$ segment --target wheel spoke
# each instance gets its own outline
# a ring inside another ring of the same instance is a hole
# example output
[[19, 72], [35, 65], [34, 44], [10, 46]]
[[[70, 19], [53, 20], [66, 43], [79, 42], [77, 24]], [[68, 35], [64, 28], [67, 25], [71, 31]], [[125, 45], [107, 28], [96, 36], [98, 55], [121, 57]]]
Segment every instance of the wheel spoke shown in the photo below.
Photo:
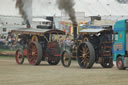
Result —
[[66, 53], [65, 52], [64, 57], [67, 57], [69, 55]]
[[88, 65], [87, 64], [87, 62], [84, 62], [84, 66]]
[[80, 60], [80, 63], [84, 66], [86, 66], [88, 64], [90, 56], [89, 57], [90, 54], [89, 49], [87, 45], [82, 45], [79, 52], [80, 52], [79, 56]]
[[80, 58], [84, 58], [84, 56], [79, 56]]
[[86, 58], [90, 58], [90, 57], [87, 53], [86, 56], [85, 54]]
[[84, 58], [81, 62], [81, 65], [84, 61]]
[[69, 57], [67, 53], [65, 53], [64, 56], [64, 61], [68, 61], [69, 59]]
[[23, 56], [21, 55], [19, 55], [19, 59], [22, 59]]
[[63, 59], [63, 63], [64, 67], [68, 67], [70, 64], [70, 57], [68, 53], [69, 52], [64, 52]]
[[89, 62], [89, 59], [87, 58], [86, 57], [86, 61]]
[[16, 60], [17, 64], [23, 64], [24, 61], [24, 57], [22, 52], [23, 50], [22, 49], [18, 49], [16, 52]]
[[86, 66], [88, 62], [88, 60], [89, 59], [85, 58], [83, 60], [83, 65]]
[[86, 52], [87, 55], [89, 53], [89, 49], [86, 49], [85, 53]]
[[33, 42], [32, 45], [31, 43], [28, 49], [28, 60], [30, 64], [35, 64], [37, 59], [38, 54], [36, 46]]
[[81, 53], [83, 53], [83, 50], [80, 50]]
[[82, 48], [85, 53], [85, 49], [86, 50], [84, 46]]

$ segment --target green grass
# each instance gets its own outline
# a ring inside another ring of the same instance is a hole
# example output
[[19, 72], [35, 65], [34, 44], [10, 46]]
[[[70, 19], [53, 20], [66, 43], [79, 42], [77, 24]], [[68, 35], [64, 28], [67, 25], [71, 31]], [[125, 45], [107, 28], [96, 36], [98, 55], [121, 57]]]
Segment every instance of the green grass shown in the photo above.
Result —
[[11, 49], [0, 49], [0, 52], [15, 52], [17, 50]]
[[[6, 49], [0, 49], [0, 53], [9, 52], [16, 52], [14, 50]], [[0, 58], [14, 58], [15, 56], [4, 55], [0, 55]]]
[[15, 59], [15, 56], [0, 56], [0, 59]]
[[16, 56], [1, 56], [0, 54], [0, 58], [14, 58]]
[[0, 51], [7, 51], [7, 49], [0, 49]]
[[0, 52], [5, 51], [16, 51], [14, 49], [10, 50], [12, 49], [0, 49]]

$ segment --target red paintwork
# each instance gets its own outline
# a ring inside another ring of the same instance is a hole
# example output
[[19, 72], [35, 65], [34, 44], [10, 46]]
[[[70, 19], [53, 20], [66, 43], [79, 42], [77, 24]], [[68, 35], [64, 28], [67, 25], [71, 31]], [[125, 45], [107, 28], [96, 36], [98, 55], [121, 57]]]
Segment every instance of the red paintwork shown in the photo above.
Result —
[[24, 49], [24, 56], [27, 56], [28, 54], [28, 50], [26, 49]]
[[56, 48], [57, 46], [56, 47], [57, 43], [55, 42], [51, 42], [53, 43], [48, 43], [48, 48]]
[[28, 56], [27, 57], [30, 65], [31, 63], [32, 65], [36, 64], [37, 59], [38, 55], [37, 48], [35, 44], [33, 43], [31, 43], [29, 48], [27, 48], [31, 50], [27, 50], [27, 54]]
[[60, 54], [56, 54], [53, 56], [62, 56]]
[[121, 67], [122, 65], [122, 61], [119, 61], [117, 65], [119, 66], [117, 67]]
[[16, 54], [16, 60], [17, 64], [21, 64], [22, 57], [23, 57], [21, 52], [19, 51], [17, 51]]
[[[48, 43], [48, 47], [50, 52], [50, 56], [51, 55], [54, 56], [62, 56], [56, 52], [58, 51], [57, 47], [58, 49], [58, 44], [55, 40], [55, 42], [52, 42]], [[49, 55], [49, 54], [46, 53], [46, 55]]]

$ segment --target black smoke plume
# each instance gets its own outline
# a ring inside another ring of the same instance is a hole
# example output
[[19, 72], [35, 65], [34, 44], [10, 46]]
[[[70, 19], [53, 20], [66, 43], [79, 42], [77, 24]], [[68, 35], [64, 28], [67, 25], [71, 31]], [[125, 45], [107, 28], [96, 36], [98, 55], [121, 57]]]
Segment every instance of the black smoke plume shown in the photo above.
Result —
[[128, 4], [128, 0], [117, 0], [119, 3], [124, 4]]
[[75, 12], [74, 8], [73, 8], [75, 4], [74, 1], [75, 0], [56, 0], [57, 5], [58, 3], [58, 8], [61, 10], [63, 10], [69, 15], [70, 19], [73, 23], [74, 24], [78, 23], [77, 22], [76, 19]]
[[32, 21], [32, 0], [16, 0], [16, 8], [20, 9], [19, 10], [19, 13], [22, 17], [26, 23], [26, 24], [30, 26], [30, 25]]

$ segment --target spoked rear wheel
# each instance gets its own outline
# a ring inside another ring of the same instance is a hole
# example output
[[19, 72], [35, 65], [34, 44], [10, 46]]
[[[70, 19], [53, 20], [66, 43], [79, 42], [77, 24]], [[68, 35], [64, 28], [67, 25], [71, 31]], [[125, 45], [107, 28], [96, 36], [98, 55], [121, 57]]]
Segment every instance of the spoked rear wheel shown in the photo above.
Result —
[[35, 65], [39, 65], [42, 59], [42, 49], [40, 44], [36, 42], [31, 42], [28, 46], [28, 56], [27, 57], [30, 64]]
[[93, 47], [91, 43], [87, 42], [80, 44], [79, 48], [78, 49], [77, 55], [78, 63], [80, 66], [80, 67], [85, 68], [91, 68], [93, 65], [95, 61], [95, 52]]
[[16, 63], [19, 64], [23, 64], [24, 60], [24, 54], [23, 49], [17, 49], [16, 52]]
[[61, 58], [62, 65], [65, 67], [69, 67], [71, 64], [71, 58], [70, 54], [66, 51], [64, 51]]

